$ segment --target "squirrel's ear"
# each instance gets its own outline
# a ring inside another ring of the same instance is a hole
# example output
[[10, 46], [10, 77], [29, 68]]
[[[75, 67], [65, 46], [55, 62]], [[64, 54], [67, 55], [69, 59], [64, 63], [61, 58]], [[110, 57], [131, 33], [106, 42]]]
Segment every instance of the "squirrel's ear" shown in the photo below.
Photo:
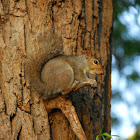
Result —
[[85, 53], [86, 59], [91, 58], [92, 54], [90, 49], [86, 50]]
[[85, 54], [85, 50], [81, 49], [79, 49], [77, 53], [77, 55], [84, 55]]

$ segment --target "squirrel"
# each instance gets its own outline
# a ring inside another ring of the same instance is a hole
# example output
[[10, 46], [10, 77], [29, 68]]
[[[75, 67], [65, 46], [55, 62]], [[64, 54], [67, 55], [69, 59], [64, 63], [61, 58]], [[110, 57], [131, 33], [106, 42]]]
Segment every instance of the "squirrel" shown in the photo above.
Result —
[[27, 77], [29, 81], [31, 86], [31, 90], [37, 91], [39, 94], [43, 99], [44, 100], [48, 100], [56, 97], [61, 94], [65, 95], [72, 91], [73, 90], [75, 91], [81, 87], [85, 85], [90, 85], [96, 88], [97, 84], [97, 83], [95, 79], [89, 79], [87, 75], [89, 73], [94, 75], [97, 74], [103, 74], [103, 70], [98, 60], [94, 58], [91, 56], [87, 57], [86, 55], [70, 56], [66, 55], [62, 55], [63, 49], [63, 42], [61, 37], [59, 37], [53, 33], [46, 33], [48, 34], [38, 36], [38, 40], [39, 50], [30, 54], [30, 52], [28, 52], [26, 64], [26, 77]]

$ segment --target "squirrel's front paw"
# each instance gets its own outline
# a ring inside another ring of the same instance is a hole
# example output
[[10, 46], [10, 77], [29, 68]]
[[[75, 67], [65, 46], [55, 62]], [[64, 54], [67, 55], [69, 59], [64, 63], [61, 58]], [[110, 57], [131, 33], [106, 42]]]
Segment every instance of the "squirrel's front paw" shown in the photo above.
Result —
[[92, 80], [91, 85], [91, 87], [97, 87], [97, 81], [96, 80]]

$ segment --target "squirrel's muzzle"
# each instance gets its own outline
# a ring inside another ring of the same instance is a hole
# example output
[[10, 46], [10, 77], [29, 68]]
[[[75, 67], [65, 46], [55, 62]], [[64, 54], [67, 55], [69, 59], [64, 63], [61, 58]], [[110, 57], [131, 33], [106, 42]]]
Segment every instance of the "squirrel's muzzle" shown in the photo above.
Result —
[[100, 74], [100, 75], [104, 75], [103, 69]]

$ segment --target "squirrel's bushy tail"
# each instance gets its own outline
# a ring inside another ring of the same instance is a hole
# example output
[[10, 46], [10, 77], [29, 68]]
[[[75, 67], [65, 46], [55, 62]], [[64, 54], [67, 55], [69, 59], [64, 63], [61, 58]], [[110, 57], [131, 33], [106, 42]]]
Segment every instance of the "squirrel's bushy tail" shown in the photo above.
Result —
[[45, 85], [41, 80], [41, 70], [45, 63], [52, 58], [59, 55], [63, 53], [63, 44], [62, 37], [59, 37], [53, 33], [48, 33], [46, 34], [42, 34], [37, 38], [36, 43], [37, 44], [30, 46], [26, 46], [28, 47], [27, 52], [27, 59], [25, 63], [25, 75], [26, 79], [30, 82], [31, 90], [32, 91], [34, 91], [38, 93], [40, 97], [44, 94], [46, 94], [47, 90]]

